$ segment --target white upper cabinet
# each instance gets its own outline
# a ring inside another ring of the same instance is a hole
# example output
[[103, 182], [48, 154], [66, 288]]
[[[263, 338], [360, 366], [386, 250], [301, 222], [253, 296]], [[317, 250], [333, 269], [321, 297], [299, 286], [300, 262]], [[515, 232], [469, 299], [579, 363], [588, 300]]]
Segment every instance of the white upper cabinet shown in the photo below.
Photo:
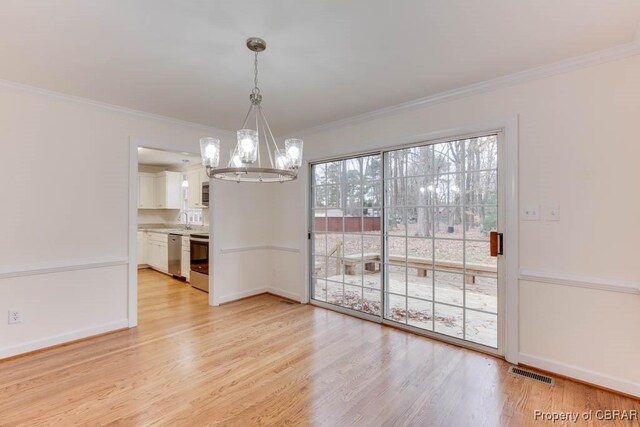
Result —
[[145, 173], [139, 173], [138, 176], [139, 185], [138, 190], [138, 208], [143, 209], [151, 209], [155, 208], [155, 174]]
[[155, 174], [147, 173], [139, 173], [138, 176], [139, 181], [138, 208], [143, 209], [182, 209], [182, 174], [178, 172], [163, 171]]
[[202, 201], [202, 184], [208, 181], [208, 178], [206, 174], [206, 170], [204, 168], [200, 168], [188, 172], [189, 194], [189, 208], [198, 209], [204, 208]]

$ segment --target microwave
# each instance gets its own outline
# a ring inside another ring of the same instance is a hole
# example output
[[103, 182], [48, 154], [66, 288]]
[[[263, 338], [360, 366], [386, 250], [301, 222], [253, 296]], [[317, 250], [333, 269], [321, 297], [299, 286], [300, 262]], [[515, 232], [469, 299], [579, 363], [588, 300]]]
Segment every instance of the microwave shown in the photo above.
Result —
[[209, 207], [210, 187], [210, 183], [208, 182], [203, 182], [202, 185], [202, 196], [201, 200], [204, 207]]

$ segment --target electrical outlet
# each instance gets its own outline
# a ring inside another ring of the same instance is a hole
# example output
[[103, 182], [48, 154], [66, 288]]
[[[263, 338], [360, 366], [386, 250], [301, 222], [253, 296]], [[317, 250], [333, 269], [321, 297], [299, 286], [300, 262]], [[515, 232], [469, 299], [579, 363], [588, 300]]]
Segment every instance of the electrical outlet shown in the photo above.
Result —
[[22, 315], [20, 311], [14, 310], [9, 310], [8, 315], [8, 323], [10, 324], [14, 324], [21, 323], [22, 321]]

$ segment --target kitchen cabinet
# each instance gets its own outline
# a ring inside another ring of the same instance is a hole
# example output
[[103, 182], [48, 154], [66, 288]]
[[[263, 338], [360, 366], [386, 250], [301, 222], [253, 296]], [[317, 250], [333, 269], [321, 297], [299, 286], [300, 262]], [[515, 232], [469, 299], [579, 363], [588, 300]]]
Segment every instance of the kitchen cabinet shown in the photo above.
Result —
[[190, 241], [189, 236], [182, 236], [182, 247], [181, 268], [182, 274], [188, 282], [189, 281], [190, 265]]
[[163, 272], [168, 272], [168, 235], [163, 233], [147, 232], [147, 243], [145, 247], [146, 251], [145, 256], [147, 264], [153, 268]]
[[138, 266], [146, 264], [145, 256], [146, 242], [146, 233], [143, 231], [138, 231], [137, 236], [137, 262]]
[[138, 173], [138, 208], [143, 209], [151, 209], [155, 208], [155, 174], [145, 173]]
[[189, 208], [196, 209], [200, 209], [207, 207], [202, 204], [202, 185], [204, 182], [208, 182], [209, 179], [206, 173], [206, 168], [199, 168], [188, 172], [187, 177], [189, 185]]
[[182, 187], [182, 173], [169, 171], [155, 173], [150, 173], [138, 172], [138, 209], [181, 209], [183, 196]]
[[181, 209], [182, 205], [182, 174], [178, 172], [165, 171], [156, 174], [155, 179], [155, 203], [156, 209]]

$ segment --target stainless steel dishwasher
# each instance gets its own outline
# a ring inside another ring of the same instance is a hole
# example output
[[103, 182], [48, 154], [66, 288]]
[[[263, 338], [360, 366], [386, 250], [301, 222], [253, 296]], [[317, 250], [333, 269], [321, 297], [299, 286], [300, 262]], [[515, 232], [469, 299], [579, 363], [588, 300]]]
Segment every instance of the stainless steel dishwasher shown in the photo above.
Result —
[[181, 270], [182, 242], [182, 236], [178, 234], [169, 234], [168, 245], [168, 269], [170, 274], [180, 277], [185, 277]]

